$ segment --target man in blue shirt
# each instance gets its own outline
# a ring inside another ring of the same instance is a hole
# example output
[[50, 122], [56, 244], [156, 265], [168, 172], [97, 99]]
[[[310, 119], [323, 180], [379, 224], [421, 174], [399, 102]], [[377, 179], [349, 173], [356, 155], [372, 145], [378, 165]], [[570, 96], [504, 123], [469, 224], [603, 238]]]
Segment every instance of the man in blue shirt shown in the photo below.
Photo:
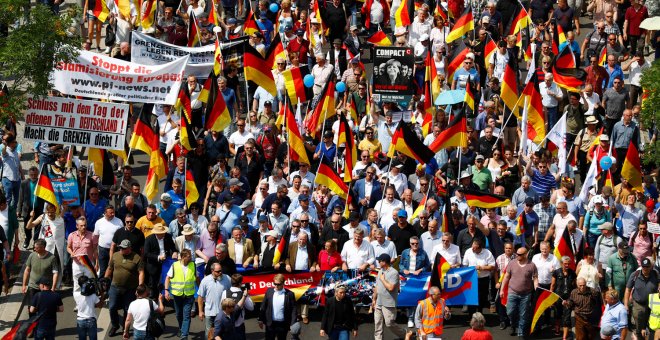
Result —
[[475, 91], [480, 91], [480, 80], [479, 73], [474, 66], [474, 54], [468, 53], [466, 57], [463, 62], [463, 67], [456, 70], [453, 76], [452, 85], [452, 90], [459, 89], [465, 89], [468, 78], [469, 76], [472, 87], [477, 90]]
[[100, 197], [99, 190], [98, 188], [91, 188], [89, 191], [89, 198], [84, 204], [83, 208], [85, 212], [85, 216], [88, 222], [88, 224], [93, 226], [98, 219], [100, 219], [104, 212], [105, 208], [109, 203], [108, 203], [107, 199]]
[[165, 193], [160, 196], [160, 202], [157, 206], [158, 216], [162, 218], [168, 226], [175, 217], [175, 213], [177, 208], [172, 204], [172, 198], [169, 194]]
[[318, 145], [315, 151], [314, 156], [314, 160], [320, 159], [320, 161], [329, 164], [333, 162], [336, 156], [337, 151], [336, 146], [333, 142], [333, 136], [334, 136], [332, 131], [325, 131], [323, 137], [323, 142]]
[[172, 185], [172, 189], [166, 192], [170, 196], [172, 203], [171, 205], [175, 208], [185, 208], [186, 204], [182, 186], [183, 186], [181, 180], [178, 178], [174, 178]]
[[260, 18], [257, 22], [257, 24], [260, 30], [264, 37], [264, 42], [266, 49], [268, 49], [270, 45], [272, 38], [271, 39], [274, 29], [273, 23], [267, 18], [267, 16], [266, 12], [262, 12], [261, 14], [260, 12]]

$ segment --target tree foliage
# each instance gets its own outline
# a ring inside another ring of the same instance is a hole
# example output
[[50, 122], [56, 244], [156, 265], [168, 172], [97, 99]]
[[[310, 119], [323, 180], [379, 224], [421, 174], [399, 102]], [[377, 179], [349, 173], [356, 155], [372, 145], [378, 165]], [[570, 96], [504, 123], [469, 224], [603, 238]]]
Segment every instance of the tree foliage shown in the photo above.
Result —
[[[650, 128], [658, 128], [658, 124], [660, 124], [660, 61], [655, 61], [650, 69], [645, 70], [642, 76], [641, 83], [646, 92], [643, 100], [642, 107], [641, 118], [643, 126]], [[642, 156], [642, 160], [647, 164], [660, 164], [660, 143], [656, 140], [653, 144], [646, 147]]]
[[69, 6], [58, 15], [54, 14], [49, 7], [39, 4], [31, 8], [29, 0], [0, 0], [0, 29], [4, 27], [6, 31], [0, 34], [0, 79], [7, 81], [9, 89], [9, 95], [3, 95], [0, 110], [0, 121], [5, 121], [11, 113], [18, 117], [25, 107], [25, 96], [30, 95], [39, 97], [46, 95], [52, 86], [49, 80], [51, 72], [58, 63], [64, 61], [68, 62], [77, 56], [77, 50], [81, 43], [81, 39], [75, 30], [76, 22], [75, 18], [79, 17], [81, 10], [76, 6]]

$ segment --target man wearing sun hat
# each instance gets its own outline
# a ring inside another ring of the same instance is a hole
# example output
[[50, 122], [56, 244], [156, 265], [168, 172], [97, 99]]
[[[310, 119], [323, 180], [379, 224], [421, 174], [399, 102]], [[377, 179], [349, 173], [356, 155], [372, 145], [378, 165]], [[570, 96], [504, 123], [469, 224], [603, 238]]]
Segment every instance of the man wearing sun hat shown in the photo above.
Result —
[[151, 298], [157, 297], [159, 292], [158, 287], [159, 286], [163, 263], [167, 258], [178, 259], [178, 253], [172, 238], [167, 235], [168, 230], [162, 223], [158, 223], [153, 226], [152, 233], [145, 240], [144, 253], [146, 280], [146, 285], [150, 288]]

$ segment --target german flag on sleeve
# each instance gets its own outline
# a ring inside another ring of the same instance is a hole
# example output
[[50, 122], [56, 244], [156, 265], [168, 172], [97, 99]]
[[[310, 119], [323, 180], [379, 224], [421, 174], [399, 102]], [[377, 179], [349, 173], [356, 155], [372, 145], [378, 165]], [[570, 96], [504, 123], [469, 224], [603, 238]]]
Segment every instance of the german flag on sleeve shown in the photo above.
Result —
[[244, 44], [244, 71], [246, 80], [251, 81], [260, 86], [274, 96], [277, 96], [277, 91], [274, 78], [271, 69], [268, 65], [266, 59], [264, 59], [258, 51], [248, 44]]
[[637, 149], [631, 140], [626, 156], [621, 169], [621, 177], [626, 178], [632, 187], [637, 190], [643, 192], [642, 180], [641, 165], [639, 154]]
[[446, 129], [441, 132], [431, 144], [429, 147], [433, 153], [437, 153], [442, 149], [452, 147], [467, 147], [468, 143], [466, 110], [464, 105], [464, 109], [453, 117]]
[[472, 11], [470, 6], [468, 5], [465, 9], [461, 16], [457, 19], [452, 29], [445, 39], [446, 42], [449, 43], [462, 37], [466, 34], [474, 29], [474, 23]]
[[558, 301], [560, 297], [556, 294], [546, 289], [538, 288], [537, 293], [541, 291], [538, 297], [534, 310], [530, 332], [531, 333], [534, 331], [536, 324], [541, 316], [546, 310], [554, 305]]
[[288, 103], [285, 107], [285, 127], [287, 134], [287, 138], [290, 148], [290, 155], [291, 160], [295, 161], [301, 164], [310, 164], [304, 144], [304, 140], [303, 140], [301, 135], [291, 107]]
[[412, 0], [403, 0], [395, 13], [395, 27], [403, 27], [411, 25], [414, 19], [415, 11], [415, 2]]
[[34, 195], [40, 198], [56, 207], [59, 212], [59, 206], [53, 186], [51, 181], [46, 171], [42, 169], [37, 184], [35, 188]]
[[346, 199], [348, 193], [348, 189], [347, 185], [343, 182], [339, 175], [329, 166], [325, 163], [321, 162], [317, 173], [315, 179], [315, 183], [327, 186], [331, 190], [336, 194], [342, 198]]
[[369, 37], [367, 38], [367, 42], [373, 44], [377, 46], [391, 46], [392, 42], [382, 30], [380, 30], [375, 33]]
[[476, 207], [486, 209], [491, 208], [504, 207], [510, 204], [511, 202], [509, 198], [504, 196], [493, 194], [487, 192], [465, 189], [465, 197], [467, 202], [470, 207]]
[[470, 51], [462, 40], [454, 47], [448, 59], [450, 63], [446, 67], [446, 72], [447, 76], [446, 80], [447, 84], [451, 84], [453, 80], [454, 73], [456, 72], [463, 62], [465, 58]]
[[282, 76], [284, 77], [285, 87], [292, 105], [297, 105], [299, 101], [301, 102], [305, 102], [313, 98], [313, 93], [312, 89], [305, 86], [303, 82], [305, 76], [309, 74], [309, 71], [307, 67], [296, 67], [294, 68], [288, 69], [282, 72]]
[[406, 123], [402, 121], [400, 121], [396, 130], [392, 136], [392, 140], [388, 154], [389, 159], [395, 156], [395, 151], [398, 151], [417, 160], [418, 162], [426, 164], [432, 159], [435, 153], [422, 143], [417, 136]]

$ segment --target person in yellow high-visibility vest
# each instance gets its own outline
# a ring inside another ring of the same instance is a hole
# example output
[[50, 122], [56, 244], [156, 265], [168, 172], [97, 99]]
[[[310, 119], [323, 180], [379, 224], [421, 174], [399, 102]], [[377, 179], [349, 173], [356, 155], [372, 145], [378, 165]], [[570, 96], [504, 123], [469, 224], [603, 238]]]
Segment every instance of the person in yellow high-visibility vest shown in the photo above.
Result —
[[435, 339], [440, 339], [443, 332], [444, 319], [450, 317], [450, 311], [440, 293], [440, 289], [434, 286], [429, 289], [429, 295], [426, 299], [419, 301], [415, 313], [415, 325], [418, 330], [418, 338], [426, 340]]
[[657, 293], [649, 294], [648, 302], [650, 310], [649, 321], [648, 325], [651, 331], [654, 332], [653, 340], [660, 340], [660, 286]]
[[189, 331], [191, 319], [191, 312], [194, 302], [195, 284], [199, 284], [199, 280], [196, 274], [195, 264], [192, 260], [192, 253], [188, 248], [181, 251], [180, 261], [173, 263], [167, 274], [164, 287], [165, 291], [165, 297], [169, 302], [173, 297], [176, 316], [179, 328], [178, 338], [187, 338]]

